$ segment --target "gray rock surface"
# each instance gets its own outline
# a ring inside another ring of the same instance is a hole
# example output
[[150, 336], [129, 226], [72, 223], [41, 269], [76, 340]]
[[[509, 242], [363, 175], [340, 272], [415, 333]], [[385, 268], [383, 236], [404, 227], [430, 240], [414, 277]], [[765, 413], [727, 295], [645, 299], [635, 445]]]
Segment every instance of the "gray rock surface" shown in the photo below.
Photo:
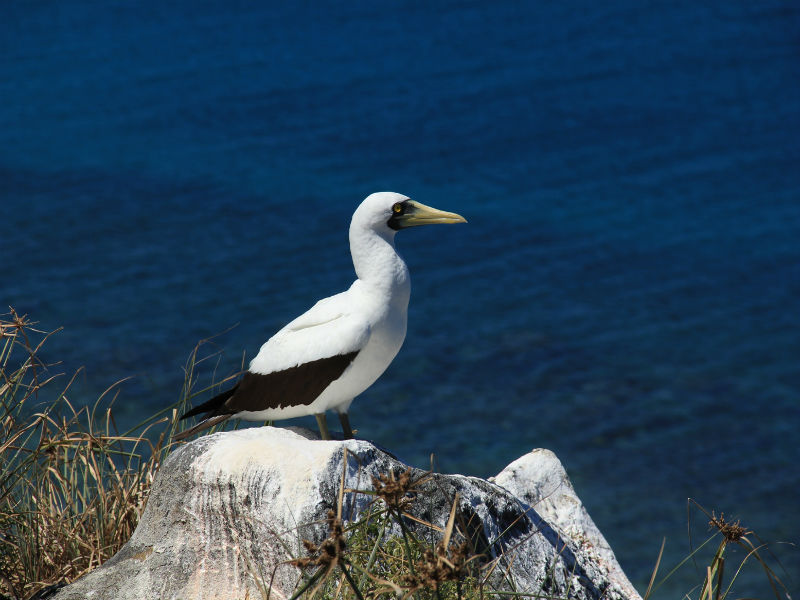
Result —
[[[99, 599], [255, 599], [265, 597], [265, 588], [271, 584], [270, 599], [289, 599], [299, 580], [300, 572], [284, 561], [304, 554], [301, 539], [321, 540], [328, 534], [324, 520], [329, 509], [336, 508], [343, 475], [345, 489], [372, 489], [371, 476], [405, 470], [406, 466], [370, 443], [362, 440], [324, 441], [309, 439], [294, 430], [263, 427], [204, 436], [172, 453], [158, 472], [142, 520], [127, 544], [104, 565], [58, 592], [56, 600]], [[582, 506], [557, 458], [546, 450], [536, 450], [507, 466], [492, 482], [473, 477], [435, 474], [423, 484], [411, 513], [442, 528], [446, 524], [454, 498], [458, 495], [457, 522], [474, 543], [492, 557], [502, 556], [496, 573], [506, 572], [517, 592], [583, 599], [639, 599], [618, 564], [610, 548]], [[345, 519], [355, 520], [372, 499], [365, 494], [345, 493], [343, 507]]]
[[535, 449], [510, 464], [499, 474], [490, 480], [513, 494], [524, 506], [529, 507], [540, 517], [564, 540], [569, 540], [571, 546], [581, 557], [587, 576], [593, 581], [608, 581], [613, 589], [618, 589], [626, 598], [638, 598], [638, 594], [628, 580], [618, 563], [610, 546], [594, 523], [575, 492], [562, 465], [554, 453], [545, 449]]

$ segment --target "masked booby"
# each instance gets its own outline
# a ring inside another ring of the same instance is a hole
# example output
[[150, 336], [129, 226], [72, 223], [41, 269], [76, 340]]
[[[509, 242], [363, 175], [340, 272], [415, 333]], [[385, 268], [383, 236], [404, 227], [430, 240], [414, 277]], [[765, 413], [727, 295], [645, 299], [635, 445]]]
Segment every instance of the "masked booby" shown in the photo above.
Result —
[[315, 414], [322, 439], [330, 439], [325, 417], [326, 410], [336, 410], [346, 439], [352, 437], [348, 414], [352, 400], [375, 382], [396, 356], [406, 336], [410, 283], [408, 267], [395, 249], [394, 238], [399, 230], [413, 226], [467, 222], [462, 216], [430, 207], [393, 192], [382, 192], [369, 195], [354, 212], [349, 229], [350, 250], [357, 278], [348, 290], [319, 301], [308, 311], [289, 323], [266, 342], [236, 385], [182, 415], [181, 419], [202, 414], [202, 421], [174, 437], [181, 440], [233, 417], [253, 421], [278, 420]]

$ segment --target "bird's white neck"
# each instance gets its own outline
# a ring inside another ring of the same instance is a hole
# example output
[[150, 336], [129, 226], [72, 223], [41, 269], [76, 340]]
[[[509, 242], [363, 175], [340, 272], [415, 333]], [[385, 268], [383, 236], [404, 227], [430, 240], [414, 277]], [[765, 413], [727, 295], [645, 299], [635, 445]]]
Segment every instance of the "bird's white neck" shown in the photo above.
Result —
[[407, 266], [396, 250], [394, 244], [394, 232], [387, 229], [388, 233], [384, 235], [377, 233], [373, 230], [351, 225], [349, 237], [351, 253], [357, 277], [360, 281], [382, 293], [389, 295], [393, 304], [398, 303], [407, 306], [410, 295], [410, 280]]

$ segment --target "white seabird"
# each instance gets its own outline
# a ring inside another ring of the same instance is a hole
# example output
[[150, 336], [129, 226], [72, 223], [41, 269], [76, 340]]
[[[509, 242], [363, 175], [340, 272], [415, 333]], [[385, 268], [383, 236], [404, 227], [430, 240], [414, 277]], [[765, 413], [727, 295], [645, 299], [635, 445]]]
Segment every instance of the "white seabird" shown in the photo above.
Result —
[[323, 439], [330, 439], [325, 418], [327, 409], [338, 412], [345, 438], [353, 437], [347, 414], [353, 399], [376, 381], [396, 356], [406, 336], [410, 283], [408, 267], [395, 249], [394, 240], [397, 231], [410, 226], [467, 222], [461, 215], [432, 208], [393, 192], [380, 192], [368, 196], [353, 214], [349, 232], [350, 249], [357, 278], [348, 290], [317, 302], [311, 309], [288, 324], [265, 343], [235, 386], [183, 414], [181, 420], [202, 413], [204, 418], [197, 424], [174, 437], [181, 439], [218, 424], [231, 417], [254, 421], [277, 420], [315, 414]]

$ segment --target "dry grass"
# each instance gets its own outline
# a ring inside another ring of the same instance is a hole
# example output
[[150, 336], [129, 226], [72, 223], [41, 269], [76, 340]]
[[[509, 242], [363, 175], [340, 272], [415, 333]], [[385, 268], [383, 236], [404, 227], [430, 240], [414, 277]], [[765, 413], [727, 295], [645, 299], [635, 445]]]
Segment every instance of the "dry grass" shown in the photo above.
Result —
[[103, 398], [92, 408], [76, 409], [67, 397], [69, 382], [62, 387], [38, 357], [48, 335], [33, 328], [33, 323], [13, 312], [0, 322], [0, 374], [0, 407], [2, 411], [0, 449], [0, 575], [7, 594], [14, 598], [25, 598], [48, 585], [71, 581], [99, 565], [112, 556], [131, 535], [143, 510], [147, 493], [164, 452], [164, 430], [154, 445], [143, 432], [137, 436], [116, 434], [110, 407], [98, 414]]
[[184, 387], [179, 402], [150, 418], [129, 432], [118, 433], [111, 408], [119, 386], [113, 386], [90, 407], [78, 408], [67, 398], [71, 382], [51, 373], [55, 365], [46, 365], [40, 358], [43, 345], [54, 332], [47, 333], [36, 329], [31, 321], [13, 311], [0, 317], [0, 596], [23, 600], [46, 588], [75, 580], [113, 556], [130, 537], [143, 511], [149, 489], [160, 464], [172, 447], [171, 437], [179, 426], [174, 414], [189, 399], [207, 390], [196, 390], [195, 366], [204, 359], [198, 359], [199, 343], [187, 362]]

